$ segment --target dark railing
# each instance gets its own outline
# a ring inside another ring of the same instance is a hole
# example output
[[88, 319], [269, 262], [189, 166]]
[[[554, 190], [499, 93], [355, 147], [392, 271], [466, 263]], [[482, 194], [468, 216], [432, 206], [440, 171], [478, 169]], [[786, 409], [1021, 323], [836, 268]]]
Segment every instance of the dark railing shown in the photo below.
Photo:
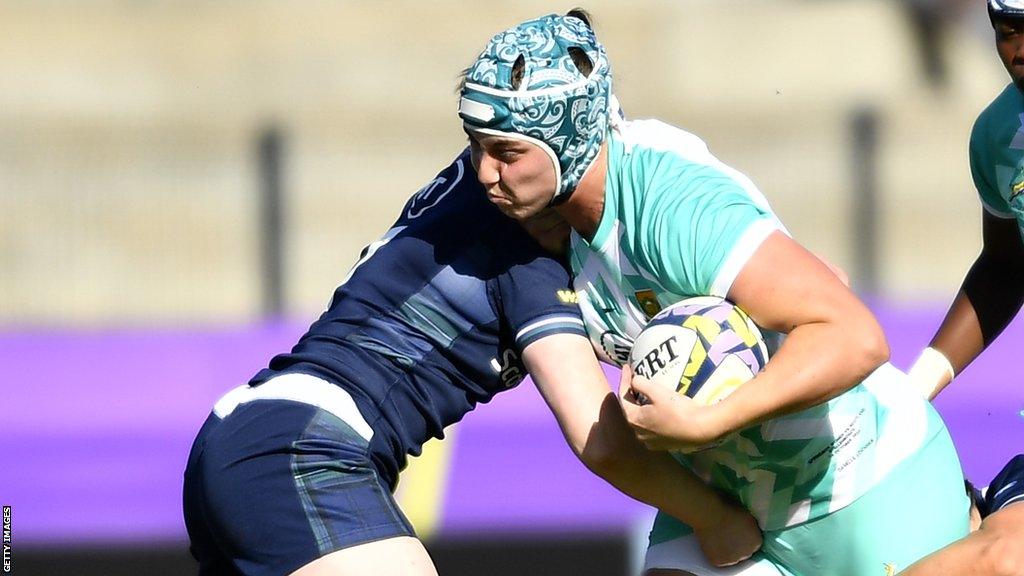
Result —
[[862, 295], [879, 295], [879, 253], [878, 249], [882, 212], [878, 197], [878, 172], [877, 162], [880, 120], [877, 108], [863, 107], [853, 111], [850, 127], [851, 131], [852, 225], [850, 236], [854, 268], [852, 276], [855, 289]]
[[259, 180], [259, 204], [261, 229], [258, 234], [261, 243], [260, 264], [262, 283], [262, 312], [266, 318], [281, 319], [285, 313], [286, 295], [284, 277], [285, 208], [283, 172], [285, 157], [285, 138], [280, 128], [271, 125], [262, 129], [257, 135], [257, 156]]

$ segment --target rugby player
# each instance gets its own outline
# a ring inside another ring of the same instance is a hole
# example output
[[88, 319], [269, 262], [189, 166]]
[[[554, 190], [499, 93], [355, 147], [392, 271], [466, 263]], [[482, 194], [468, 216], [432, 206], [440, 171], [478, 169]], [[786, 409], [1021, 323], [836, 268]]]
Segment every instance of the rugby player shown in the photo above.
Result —
[[[556, 417], [571, 448], [585, 465], [627, 494], [693, 523], [709, 561], [727, 565], [749, 557], [760, 545], [760, 532], [752, 516], [715, 492], [664, 454], [647, 451], [634, 439], [588, 341], [564, 265], [488, 201], [465, 152], [407, 202], [394, 226], [368, 248], [336, 291], [327, 310], [289, 352], [272, 358], [268, 367], [218, 401], [193, 444], [185, 473], [183, 513], [200, 574], [417, 576], [437, 574], [429, 556], [392, 496], [407, 456], [419, 454], [422, 444], [498, 393], [516, 386], [529, 373]], [[543, 244], [555, 248], [568, 230], [542, 215], [525, 223]]]
[[923, 394], [932, 399], [978, 356], [1003, 330], [1019, 311], [1024, 297], [1024, 137], [1024, 0], [988, 0], [988, 9], [995, 36], [996, 51], [1012, 81], [976, 119], [970, 138], [970, 169], [982, 206], [983, 248], [969, 271], [936, 334], [911, 368], [910, 374]]
[[[552, 206], [572, 227], [570, 262], [588, 334], [602, 358], [624, 365], [633, 339], [657, 310], [691, 296], [721, 296], [738, 303], [761, 327], [789, 334], [761, 373], [717, 405], [702, 408], [685, 397], [624, 374], [623, 409], [641, 440], [650, 448], [688, 452], [717, 442], [716, 446], [685, 456], [684, 461], [714, 486], [734, 496], [752, 512], [765, 534], [759, 557], [736, 571], [766, 567], [766, 573], [817, 576], [827, 574], [878, 576], [883, 565], [904, 566], [967, 534], [968, 505], [958, 460], [946, 428], [932, 407], [916, 394], [903, 373], [887, 364], [888, 344], [872, 314], [823, 263], [791, 239], [751, 180], [714, 158], [698, 137], [654, 120], [625, 122], [616, 111], [607, 56], [584, 16], [572, 13], [531, 20], [495, 35], [466, 73], [459, 109], [477, 171], [489, 199], [507, 215], [524, 220]], [[646, 565], [650, 574], [716, 574], [710, 567], [693, 563], [687, 527], [661, 514], [652, 531]], [[628, 390], [640, 387], [651, 402], [639, 406]]]

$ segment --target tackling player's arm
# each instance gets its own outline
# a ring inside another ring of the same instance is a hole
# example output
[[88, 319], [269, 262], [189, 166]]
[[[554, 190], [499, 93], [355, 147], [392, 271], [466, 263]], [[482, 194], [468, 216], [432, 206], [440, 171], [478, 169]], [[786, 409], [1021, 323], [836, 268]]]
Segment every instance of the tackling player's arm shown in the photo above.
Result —
[[557, 419], [567, 441], [575, 453], [588, 468], [627, 495], [660, 509], [692, 526], [709, 561], [720, 566], [734, 564], [749, 557], [761, 547], [761, 532], [753, 517], [744, 509], [726, 500], [664, 452], [651, 452], [642, 447], [625, 421], [615, 395], [611, 392], [588, 339], [580, 335], [564, 333], [551, 335], [532, 342], [524, 349], [523, 360], [536, 385]]
[[[1013, 457], [994, 478], [982, 501], [972, 497], [972, 534], [918, 561], [901, 574], [913, 576], [1018, 576], [1024, 572], [1024, 518], [1024, 454]], [[980, 522], [980, 529], [974, 529]], [[968, 490], [974, 492], [973, 487]]]
[[[761, 532], [752, 516], [744, 509], [728, 504], [723, 498], [666, 454], [647, 451], [635, 439], [608, 384], [583, 325], [578, 306], [562, 296], [570, 290], [568, 272], [559, 260], [536, 256], [536, 243], [516, 244], [514, 236], [508, 236], [504, 246], [507, 251], [523, 250], [524, 257], [497, 278], [496, 303], [515, 337], [523, 363], [557, 420], [570, 447], [588, 468], [627, 495], [658, 508], [692, 526], [708, 560], [716, 565], [728, 565], [744, 560], [761, 547]], [[559, 217], [542, 219], [527, 227], [530, 234], [544, 245], [557, 248], [559, 239], [568, 235]]]
[[1020, 545], [1024, 537], [1024, 501], [1006, 507], [992, 514], [983, 521], [979, 530], [915, 563], [900, 574], [904, 576], [1019, 576], [1024, 573], [1024, 546]]
[[1016, 220], [1012, 218], [1000, 218], [985, 211], [983, 215], [983, 248], [967, 275], [956, 297], [929, 346], [912, 368], [910, 374], [915, 383], [928, 398], [934, 398], [951, 380], [954, 374], [961, 372], [997, 337], [1019, 311], [1024, 300], [1024, 248]]

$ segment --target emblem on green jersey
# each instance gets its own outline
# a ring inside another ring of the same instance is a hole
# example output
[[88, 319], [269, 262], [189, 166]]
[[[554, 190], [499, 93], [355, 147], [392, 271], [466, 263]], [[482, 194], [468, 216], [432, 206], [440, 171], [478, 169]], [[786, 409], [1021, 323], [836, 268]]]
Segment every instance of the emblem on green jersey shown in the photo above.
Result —
[[1011, 201], [1017, 197], [1024, 193], [1024, 170], [1020, 171], [1017, 177], [1011, 184], [1011, 190], [1010, 199]]
[[637, 301], [647, 318], [649, 320], [661, 311], [661, 307], [653, 290], [648, 289], [639, 290], [634, 292]]

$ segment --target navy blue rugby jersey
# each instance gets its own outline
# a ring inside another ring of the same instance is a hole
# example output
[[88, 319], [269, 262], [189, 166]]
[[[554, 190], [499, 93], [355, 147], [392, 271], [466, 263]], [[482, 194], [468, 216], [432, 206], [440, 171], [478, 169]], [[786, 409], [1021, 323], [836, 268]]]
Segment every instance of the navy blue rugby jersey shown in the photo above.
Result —
[[521, 360], [522, 349], [535, 340], [558, 332], [586, 335], [564, 263], [545, 252], [516, 222], [508, 218], [488, 201], [470, 162], [468, 150], [409, 199], [396, 223], [383, 237], [368, 246], [336, 292], [328, 308], [289, 353], [277, 356], [249, 382], [256, 385], [282, 373], [308, 373], [339, 385], [349, 391], [373, 430], [371, 451], [393, 483], [408, 454], [417, 455], [426, 439], [443, 436], [443, 427], [458, 421], [479, 403], [488, 401], [497, 393], [517, 385], [527, 375]]
[[983, 505], [979, 507], [981, 515], [985, 517], [1011, 504], [1024, 501], [1024, 454], [1020, 454], [1011, 459], [997, 475], [986, 490]]

